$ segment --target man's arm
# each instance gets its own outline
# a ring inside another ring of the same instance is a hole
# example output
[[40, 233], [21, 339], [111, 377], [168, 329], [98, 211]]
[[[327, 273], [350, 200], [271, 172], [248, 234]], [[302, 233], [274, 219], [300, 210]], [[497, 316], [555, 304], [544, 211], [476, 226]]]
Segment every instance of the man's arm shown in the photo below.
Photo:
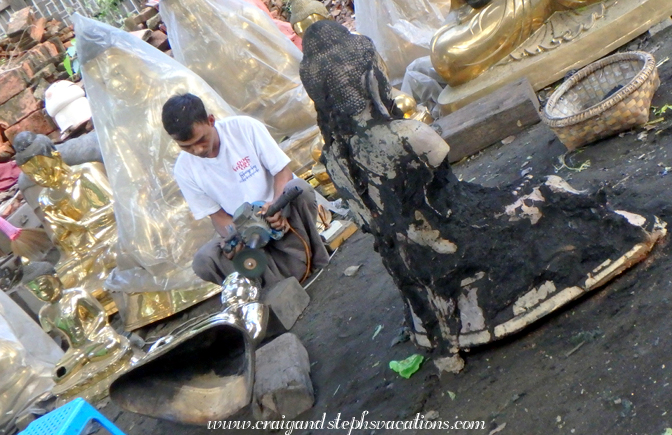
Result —
[[275, 202], [281, 195], [287, 183], [292, 180], [293, 174], [288, 165], [279, 172], [274, 176], [274, 197], [272, 202]]
[[[293, 174], [288, 165], [274, 176], [274, 197], [272, 201], [266, 203], [262, 208], [261, 212], [265, 214], [270, 205], [274, 202], [281, 196], [286, 185], [293, 177]], [[280, 211], [274, 215], [265, 217], [272, 228], [279, 230], [287, 230], [288, 223], [286, 218], [282, 216], [282, 212]]]
[[214, 213], [209, 215], [212, 223], [216, 231], [220, 236], [225, 237], [229, 236], [229, 232], [226, 227], [233, 224], [233, 220], [232, 216], [227, 213], [222, 209]]

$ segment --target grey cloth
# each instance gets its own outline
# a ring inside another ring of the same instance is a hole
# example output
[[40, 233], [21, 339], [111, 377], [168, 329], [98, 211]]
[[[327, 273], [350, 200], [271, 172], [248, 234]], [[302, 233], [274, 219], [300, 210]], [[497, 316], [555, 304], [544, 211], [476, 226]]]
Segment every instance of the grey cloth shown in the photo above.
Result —
[[[290, 225], [306, 243], [309, 247], [311, 258], [311, 271], [325, 267], [329, 261], [329, 256], [315, 225], [317, 217], [317, 204], [313, 188], [306, 181], [296, 178], [287, 183], [285, 190], [298, 185], [304, 192], [290, 204], [288, 219]], [[261, 278], [263, 286], [270, 286], [292, 275], [300, 281], [306, 272], [307, 263], [305, 246], [301, 239], [289, 230], [281, 240], [272, 240], [264, 248], [268, 261], [268, 265]], [[222, 284], [226, 277], [235, 271], [232, 261], [223, 253], [220, 244], [223, 238], [217, 237], [200, 248], [195, 255], [192, 265], [194, 271], [201, 279], [218, 284]]]

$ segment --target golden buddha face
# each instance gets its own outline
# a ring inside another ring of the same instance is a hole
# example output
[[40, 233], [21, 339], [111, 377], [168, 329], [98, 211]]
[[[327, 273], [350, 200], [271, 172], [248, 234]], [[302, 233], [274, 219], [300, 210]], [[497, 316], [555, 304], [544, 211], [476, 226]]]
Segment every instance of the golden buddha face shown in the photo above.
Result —
[[20, 166], [21, 170], [36, 183], [44, 187], [56, 187], [61, 184], [63, 175], [67, 172], [66, 167], [58, 151], [53, 151], [50, 156], [40, 155], [36, 155], [29, 159], [27, 162]]
[[60, 298], [62, 287], [61, 281], [55, 275], [42, 275], [27, 283], [26, 286], [37, 298], [45, 302], [53, 302]]

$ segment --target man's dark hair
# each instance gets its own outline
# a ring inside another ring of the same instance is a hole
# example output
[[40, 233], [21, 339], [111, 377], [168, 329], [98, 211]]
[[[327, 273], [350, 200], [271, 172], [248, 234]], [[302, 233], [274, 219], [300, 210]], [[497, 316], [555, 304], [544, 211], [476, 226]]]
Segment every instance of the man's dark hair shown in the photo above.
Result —
[[179, 141], [186, 141], [192, 138], [193, 128], [194, 123], [208, 123], [208, 115], [201, 99], [193, 94], [188, 93], [181, 95], [173, 95], [164, 105], [162, 111], [162, 121], [164, 128], [170, 136]]

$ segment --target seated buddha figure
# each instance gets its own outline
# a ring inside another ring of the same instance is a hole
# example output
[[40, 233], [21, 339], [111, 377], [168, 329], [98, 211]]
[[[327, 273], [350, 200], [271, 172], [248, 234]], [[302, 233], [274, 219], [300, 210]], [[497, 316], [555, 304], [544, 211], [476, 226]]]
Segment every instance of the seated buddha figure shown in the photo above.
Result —
[[[601, 2], [603, 0], [452, 0], [448, 23], [439, 29], [434, 36], [431, 43], [431, 60], [436, 71], [453, 87], [466, 83], [476, 77], [507, 56], [544, 25], [555, 12], [577, 9]], [[571, 39], [571, 35], [561, 35], [565, 39]], [[579, 27], [572, 32], [579, 32], [583, 29]]]
[[52, 376], [57, 385], [65, 384], [71, 387], [82, 381], [91, 379], [92, 375], [102, 372], [112, 372], [116, 362], [129, 360], [132, 355], [132, 350], [127, 339], [117, 333], [108, 323], [106, 313], [102, 305], [86, 291], [78, 287], [65, 289], [55, 270], [51, 264], [46, 262], [34, 262], [25, 266], [22, 282], [38, 299], [46, 303], [39, 312], [39, 322], [46, 333], [55, 332], [67, 341], [69, 347], [62, 359], [57, 363]]
[[45, 216], [45, 220], [53, 235], [52, 240], [61, 252], [61, 257], [56, 269], [66, 288], [80, 286], [92, 291], [98, 289], [103, 281], [116, 264], [116, 255], [115, 246], [117, 239], [116, 225], [113, 210], [112, 192], [106, 177], [94, 164], [84, 164], [71, 167], [65, 163], [49, 138], [43, 135], [36, 135], [30, 132], [23, 132], [15, 137], [16, 160], [22, 171], [37, 184], [44, 187], [39, 196], [38, 201]]

